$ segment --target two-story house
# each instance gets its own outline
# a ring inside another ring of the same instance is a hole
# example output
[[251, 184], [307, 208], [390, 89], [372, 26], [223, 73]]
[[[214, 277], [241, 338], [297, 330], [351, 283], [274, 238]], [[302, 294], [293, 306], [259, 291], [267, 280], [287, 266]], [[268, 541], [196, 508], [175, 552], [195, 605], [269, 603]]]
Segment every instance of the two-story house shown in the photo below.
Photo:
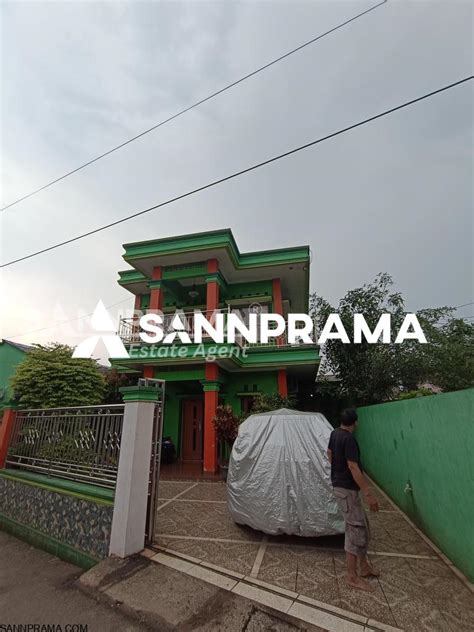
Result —
[[[171, 436], [177, 448], [178, 458], [184, 461], [202, 463], [203, 472], [215, 472], [218, 467], [218, 450], [213, 421], [219, 403], [230, 404], [236, 413], [248, 410], [254, 397], [260, 393], [278, 393], [284, 396], [297, 395], [303, 385], [313, 385], [319, 360], [317, 344], [288, 344], [286, 335], [271, 339], [266, 344], [216, 344], [212, 340], [188, 344], [172, 345], [155, 345], [155, 349], [142, 350], [146, 345], [140, 341], [137, 316], [120, 321], [119, 334], [129, 350], [131, 358], [112, 363], [122, 372], [138, 373], [144, 377], [166, 379], [164, 434]], [[230, 229], [207, 232], [126, 244], [123, 258], [133, 268], [119, 273], [119, 284], [135, 295], [135, 312], [159, 311], [166, 315], [182, 309], [185, 324], [192, 330], [194, 311], [198, 309], [209, 315], [218, 311], [239, 313], [244, 322], [250, 312], [276, 313], [286, 317], [288, 313], [308, 313], [310, 252], [309, 246], [303, 246], [245, 253], [240, 252]]]

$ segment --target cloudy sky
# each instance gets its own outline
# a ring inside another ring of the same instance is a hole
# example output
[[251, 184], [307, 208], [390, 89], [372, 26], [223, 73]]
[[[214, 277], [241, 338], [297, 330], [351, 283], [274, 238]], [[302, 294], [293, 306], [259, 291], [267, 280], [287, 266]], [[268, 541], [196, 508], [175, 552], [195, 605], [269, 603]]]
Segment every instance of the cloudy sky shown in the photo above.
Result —
[[[473, 302], [472, 149], [472, 82], [235, 180], [73, 244], [3, 269], [0, 336], [26, 342], [60, 340], [74, 344], [82, 338], [87, 319], [61, 326], [53, 325], [91, 312], [100, 297], [115, 316], [133, 303], [116, 283], [117, 271], [127, 267], [121, 258], [121, 243], [231, 226], [242, 251], [309, 244], [313, 254], [311, 288], [335, 303], [346, 291], [372, 279], [380, 271], [390, 272], [410, 309]], [[292, 2], [2, 2], [1, 112], [2, 198], [4, 205], [276, 57], [377, 2]], [[114, 220], [326, 134], [395, 105], [472, 74], [472, 5], [468, 2], [391, 1], [362, 18], [136, 142], [1, 214], [1, 262], [5, 262]], [[472, 305], [458, 313], [472, 315]]]

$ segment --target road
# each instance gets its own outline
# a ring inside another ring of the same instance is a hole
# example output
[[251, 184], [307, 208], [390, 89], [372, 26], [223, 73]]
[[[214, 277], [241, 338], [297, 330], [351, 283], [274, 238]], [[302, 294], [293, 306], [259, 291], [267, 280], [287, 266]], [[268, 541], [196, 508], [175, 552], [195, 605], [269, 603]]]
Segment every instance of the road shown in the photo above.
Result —
[[[33, 547], [5, 533], [0, 530], [0, 632], [8, 629], [7, 625], [32, 624], [59, 624], [64, 631], [73, 632], [114, 632], [118, 630], [125, 632], [140, 632], [149, 628], [132, 622], [117, 610], [86, 595], [75, 586], [75, 581], [82, 571], [77, 567]], [[68, 625], [79, 625], [67, 629]], [[35, 632], [33, 627], [30, 632]]]

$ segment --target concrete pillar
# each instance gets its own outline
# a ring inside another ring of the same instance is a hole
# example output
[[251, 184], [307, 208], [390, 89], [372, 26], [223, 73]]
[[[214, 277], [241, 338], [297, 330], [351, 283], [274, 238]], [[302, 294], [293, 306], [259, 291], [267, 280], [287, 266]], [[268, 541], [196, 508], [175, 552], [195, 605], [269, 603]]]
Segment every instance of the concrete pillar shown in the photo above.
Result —
[[125, 387], [120, 389], [125, 405], [113, 515], [109, 554], [123, 558], [141, 551], [144, 546], [150, 467], [154, 410], [157, 394], [156, 388], [151, 387]]
[[16, 411], [13, 406], [8, 405], [4, 409], [2, 418], [0, 422], [0, 468], [4, 468], [13, 429], [16, 416]]

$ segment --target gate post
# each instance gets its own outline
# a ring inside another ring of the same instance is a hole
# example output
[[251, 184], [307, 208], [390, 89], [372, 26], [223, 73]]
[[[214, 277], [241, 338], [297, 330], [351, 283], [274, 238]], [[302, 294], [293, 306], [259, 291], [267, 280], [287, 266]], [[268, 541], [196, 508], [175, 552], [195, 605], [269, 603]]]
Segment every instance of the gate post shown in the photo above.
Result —
[[3, 416], [0, 420], [0, 468], [4, 468], [12, 433], [16, 415], [16, 409], [12, 404], [8, 403], [3, 411]]
[[157, 395], [156, 389], [149, 386], [138, 386], [120, 388], [125, 404], [118, 470], [113, 513], [109, 555], [115, 555], [122, 558], [136, 553], [144, 549], [144, 544], [152, 442], [154, 411]]

